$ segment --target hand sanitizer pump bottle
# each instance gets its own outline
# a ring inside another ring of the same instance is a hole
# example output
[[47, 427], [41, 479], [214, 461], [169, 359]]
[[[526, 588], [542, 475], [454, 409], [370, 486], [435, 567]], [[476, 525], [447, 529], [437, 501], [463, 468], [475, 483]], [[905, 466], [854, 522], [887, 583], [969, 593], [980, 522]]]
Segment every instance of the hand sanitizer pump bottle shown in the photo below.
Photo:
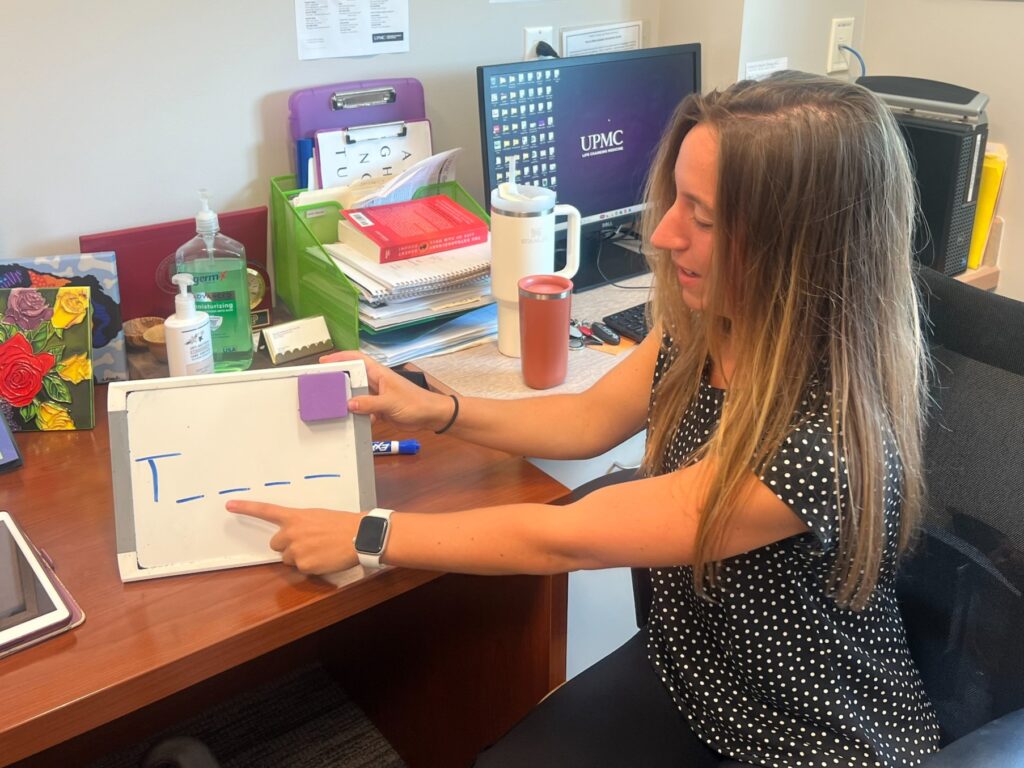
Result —
[[211, 328], [208, 314], [196, 310], [194, 297], [188, 293], [188, 287], [193, 284], [192, 274], [180, 273], [173, 276], [172, 280], [179, 288], [179, 292], [175, 297], [175, 313], [166, 319], [164, 326], [169, 372], [170, 376], [182, 376], [215, 372], [211, 339]]
[[251, 365], [253, 352], [246, 255], [242, 244], [220, 233], [218, 216], [209, 206], [206, 190], [199, 190], [202, 207], [196, 217], [196, 236], [180, 247], [175, 254], [176, 272], [191, 274], [194, 281], [193, 293], [197, 310], [209, 313], [213, 334], [213, 347], [214, 367], [217, 372], [247, 370]]

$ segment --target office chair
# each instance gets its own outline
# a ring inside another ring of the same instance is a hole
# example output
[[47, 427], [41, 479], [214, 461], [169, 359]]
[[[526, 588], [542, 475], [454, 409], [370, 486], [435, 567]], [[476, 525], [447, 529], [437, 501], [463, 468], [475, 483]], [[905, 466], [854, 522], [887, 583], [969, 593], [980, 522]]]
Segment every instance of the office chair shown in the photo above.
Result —
[[923, 764], [932, 768], [951, 766], [1024, 766], [1024, 456], [1024, 303], [980, 290], [929, 269], [921, 269], [920, 283], [934, 368], [931, 392], [934, 403], [925, 436], [925, 465], [928, 494], [926, 517], [921, 540], [901, 571], [897, 588], [913, 654], [949, 745]]
[[[943, 748], [924, 761], [925, 768], [1024, 767], [1024, 457], [1024, 303], [1005, 298], [972, 287], [924, 267], [919, 276], [924, 312], [923, 322], [934, 364], [931, 388], [933, 403], [926, 428], [925, 457], [928, 494], [924, 524], [917, 545], [902, 561], [897, 588], [911, 650], [943, 730]], [[644, 627], [650, 608], [651, 595], [648, 569], [632, 570], [637, 626]], [[562, 500], [567, 504], [598, 488], [634, 478], [634, 470], [625, 470], [592, 480]], [[576, 677], [552, 695], [571, 699]]]

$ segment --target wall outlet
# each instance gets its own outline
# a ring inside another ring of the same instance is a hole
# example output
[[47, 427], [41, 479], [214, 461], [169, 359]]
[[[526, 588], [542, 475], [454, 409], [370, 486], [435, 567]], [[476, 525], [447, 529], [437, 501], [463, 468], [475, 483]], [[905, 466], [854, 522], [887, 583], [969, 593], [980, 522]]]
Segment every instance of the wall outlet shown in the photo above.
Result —
[[534, 60], [539, 58], [536, 52], [536, 47], [539, 42], [547, 42], [553, 49], [557, 50], [552, 26], [536, 26], [534, 27], [524, 27], [524, 51], [523, 60]]
[[855, 19], [851, 17], [845, 18], [832, 18], [831, 25], [826, 72], [828, 74], [849, 70], [849, 53], [839, 49], [840, 45], [852, 46]]

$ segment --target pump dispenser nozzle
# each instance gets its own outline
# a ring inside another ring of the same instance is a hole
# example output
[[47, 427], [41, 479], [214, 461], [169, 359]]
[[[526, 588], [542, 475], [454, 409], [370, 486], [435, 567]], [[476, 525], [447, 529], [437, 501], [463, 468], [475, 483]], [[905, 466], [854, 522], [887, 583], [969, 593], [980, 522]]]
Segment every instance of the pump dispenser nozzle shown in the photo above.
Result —
[[207, 189], [201, 187], [198, 192], [202, 208], [195, 217], [197, 233], [201, 235], [209, 235], [216, 234], [219, 230], [219, 221], [217, 213], [212, 210], [209, 205], [209, 194]]
[[179, 287], [179, 292], [175, 297], [175, 314], [178, 319], [183, 320], [195, 317], [197, 313], [196, 310], [194, 297], [189, 293], [188, 288], [194, 284], [194, 278], [192, 274], [182, 272], [173, 275], [171, 278], [172, 282]]

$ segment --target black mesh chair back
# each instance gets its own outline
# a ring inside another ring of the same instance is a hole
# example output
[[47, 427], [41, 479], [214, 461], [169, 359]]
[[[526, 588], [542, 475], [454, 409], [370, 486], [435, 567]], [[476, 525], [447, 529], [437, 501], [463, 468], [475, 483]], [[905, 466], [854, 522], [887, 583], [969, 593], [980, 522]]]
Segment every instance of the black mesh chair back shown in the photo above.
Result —
[[1024, 303], [982, 291], [930, 270], [922, 270], [920, 283], [934, 368], [931, 387], [933, 402], [926, 433], [925, 462], [928, 496], [922, 536], [900, 571], [898, 591], [912, 652], [948, 740], [956, 739], [997, 718], [1024, 707], [1024, 417]]

